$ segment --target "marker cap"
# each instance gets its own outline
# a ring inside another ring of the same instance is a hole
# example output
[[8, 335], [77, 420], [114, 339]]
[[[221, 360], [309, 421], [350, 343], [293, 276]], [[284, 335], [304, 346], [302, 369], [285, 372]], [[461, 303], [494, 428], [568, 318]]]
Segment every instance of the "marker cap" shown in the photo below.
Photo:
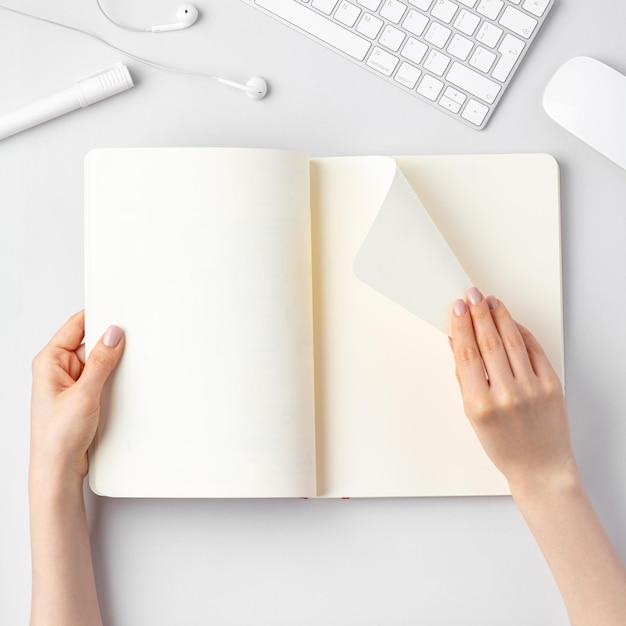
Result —
[[129, 89], [134, 86], [133, 82], [127, 67], [122, 63], [117, 63], [81, 80], [77, 81], [75, 89], [80, 104], [83, 108], [87, 106]]

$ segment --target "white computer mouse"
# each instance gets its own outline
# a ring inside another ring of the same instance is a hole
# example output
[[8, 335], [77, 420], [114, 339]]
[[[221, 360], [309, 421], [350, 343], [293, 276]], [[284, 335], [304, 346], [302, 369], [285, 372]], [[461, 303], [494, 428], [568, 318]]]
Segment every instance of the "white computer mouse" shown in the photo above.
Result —
[[567, 130], [621, 167], [626, 169], [626, 76], [601, 62], [588, 57], [575, 57], [559, 68], [546, 87], [543, 98], [544, 109], [551, 118]]

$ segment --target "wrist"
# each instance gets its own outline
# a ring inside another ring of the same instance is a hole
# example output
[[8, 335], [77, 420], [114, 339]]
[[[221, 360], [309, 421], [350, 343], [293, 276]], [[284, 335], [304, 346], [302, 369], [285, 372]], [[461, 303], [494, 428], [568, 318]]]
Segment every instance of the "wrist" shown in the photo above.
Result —
[[83, 478], [79, 473], [74, 470], [57, 465], [52, 466], [31, 460], [29, 468], [29, 495], [31, 499], [36, 498], [45, 497], [55, 499], [74, 499], [78, 498], [82, 499]]
[[512, 496], [518, 507], [522, 510], [536, 506], [542, 506], [556, 498], [573, 497], [585, 492], [575, 461], [573, 459], [562, 467], [536, 475], [525, 474], [508, 481]]

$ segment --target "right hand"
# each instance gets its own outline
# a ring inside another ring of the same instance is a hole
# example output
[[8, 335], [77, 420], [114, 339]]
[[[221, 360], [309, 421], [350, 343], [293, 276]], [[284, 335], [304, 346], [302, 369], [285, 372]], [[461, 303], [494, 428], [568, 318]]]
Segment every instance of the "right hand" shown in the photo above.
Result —
[[578, 480], [578, 473], [570, 440], [567, 412], [561, 383], [539, 343], [529, 331], [514, 321], [504, 304], [492, 296], [485, 300], [477, 288], [471, 288], [466, 295], [466, 300], [455, 300], [451, 317], [452, 344], [456, 367], [456, 373], [461, 389], [465, 411], [486, 453], [507, 479], [512, 492], [522, 492], [562, 480]]

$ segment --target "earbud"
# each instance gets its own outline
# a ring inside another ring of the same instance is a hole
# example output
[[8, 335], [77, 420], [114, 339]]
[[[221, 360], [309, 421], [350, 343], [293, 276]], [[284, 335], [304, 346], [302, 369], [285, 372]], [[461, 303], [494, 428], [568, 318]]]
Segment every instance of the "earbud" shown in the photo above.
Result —
[[267, 83], [262, 77], [253, 77], [245, 84], [240, 83], [227, 79], [216, 76], [216, 80], [221, 83], [240, 90], [244, 91], [248, 97], [255, 100], [259, 100], [263, 98], [267, 95], [268, 87]]
[[263, 78], [259, 77], [252, 77], [246, 84], [246, 93], [248, 97], [254, 100], [259, 100], [264, 98], [267, 94], [268, 89], [267, 82]]
[[188, 28], [197, 21], [199, 14], [197, 8], [191, 4], [183, 4], [177, 9], [176, 16], [177, 22], [172, 24], [156, 25], [146, 29], [151, 32], [162, 32], [180, 30]]

